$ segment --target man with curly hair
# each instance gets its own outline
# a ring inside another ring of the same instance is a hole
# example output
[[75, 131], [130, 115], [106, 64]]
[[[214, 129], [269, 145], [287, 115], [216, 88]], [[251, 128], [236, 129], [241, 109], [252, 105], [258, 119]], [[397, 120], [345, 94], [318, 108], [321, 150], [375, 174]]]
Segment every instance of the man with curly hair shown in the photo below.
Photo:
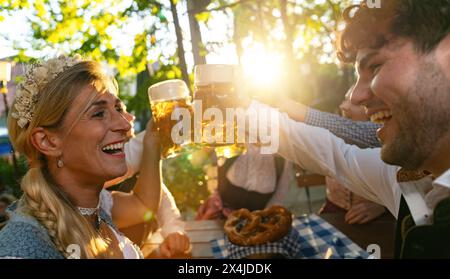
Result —
[[[367, 114], [372, 121], [384, 125], [376, 133], [382, 144], [381, 153], [382, 160], [388, 164], [401, 166], [404, 170], [431, 173], [434, 185], [450, 188], [450, 0], [425, 1], [421, 0], [382, 0], [379, 8], [372, 8], [365, 4], [351, 6], [344, 11], [346, 26], [341, 34], [339, 46], [339, 57], [342, 61], [356, 63], [358, 79], [350, 100], [355, 104], [364, 106]], [[450, 204], [444, 202], [437, 205], [434, 210], [433, 227], [419, 228], [410, 218], [411, 205], [402, 197], [397, 234], [397, 256], [411, 256], [420, 255], [420, 251], [413, 251], [413, 246], [419, 247], [425, 257], [427, 252], [433, 251], [432, 257], [450, 257], [450, 247], [444, 247], [449, 243], [450, 221]]]
[[[352, 104], [364, 106], [372, 122], [383, 125], [376, 131], [383, 147], [371, 149], [363, 149], [347, 144], [326, 130], [300, 123], [294, 109], [284, 109], [287, 114], [279, 114], [279, 147], [278, 154], [310, 171], [332, 177], [349, 188], [353, 192], [387, 207], [398, 220], [395, 256], [401, 258], [450, 258], [450, 0], [381, 0], [378, 8], [367, 5], [367, 1], [351, 6], [344, 11], [345, 26], [340, 35], [338, 54], [342, 62], [355, 63], [358, 78], [351, 95]], [[256, 103], [251, 104], [251, 109], [263, 109], [264, 105]]]

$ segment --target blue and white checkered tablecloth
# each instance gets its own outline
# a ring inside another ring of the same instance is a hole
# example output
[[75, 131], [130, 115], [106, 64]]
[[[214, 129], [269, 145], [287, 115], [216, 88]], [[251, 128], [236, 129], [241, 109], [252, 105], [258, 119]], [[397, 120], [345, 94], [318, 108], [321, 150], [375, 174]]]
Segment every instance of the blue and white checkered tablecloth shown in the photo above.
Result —
[[224, 234], [222, 238], [210, 241], [214, 258], [223, 258], [234, 259], [243, 258], [253, 254], [270, 253], [274, 253], [281, 254], [288, 258], [326, 259], [324, 258], [341, 259], [360, 259], [369, 258], [369, 254], [330, 224], [315, 214], [310, 215], [305, 215], [294, 219], [292, 229], [289, 234], [279, 241], [262, 245], [243, 247], [232, 244]]

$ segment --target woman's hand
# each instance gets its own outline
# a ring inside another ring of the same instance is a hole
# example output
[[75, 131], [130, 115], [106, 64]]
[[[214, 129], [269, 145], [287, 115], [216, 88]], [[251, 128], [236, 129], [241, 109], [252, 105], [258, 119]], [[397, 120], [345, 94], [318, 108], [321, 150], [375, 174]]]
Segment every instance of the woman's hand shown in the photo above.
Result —
[[160, 245], [160, 253], [163, 258], [172, 258], [176, 257], [185, 258], [189, 256], [190, 252], [190, 239], [185, 233], [181, 232], [176, 232], [168, 235]]
[[365, 224], [375, 219], [381, 215], [385, 212], [385, 208], [378, 204], [371, 202], [360, 203], [355, 205], [346, 213], [345, 217], [345, 221], [349, 224]]

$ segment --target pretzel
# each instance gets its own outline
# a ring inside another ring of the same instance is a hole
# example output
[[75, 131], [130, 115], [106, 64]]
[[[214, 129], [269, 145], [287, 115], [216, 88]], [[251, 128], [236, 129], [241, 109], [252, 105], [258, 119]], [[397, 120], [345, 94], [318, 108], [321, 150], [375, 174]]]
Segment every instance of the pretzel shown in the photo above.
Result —
[[230, 241], [234, 244], [242, 246], [247, 246], [258, 245], [279, 240], [289, 232], [292, 222], [292, 215], [288, 210], [281, 206], [273, 206], [267, 209], [251, 212], [246, 209], [239, 209], [230, 214], [224, 226], [224, 230]]

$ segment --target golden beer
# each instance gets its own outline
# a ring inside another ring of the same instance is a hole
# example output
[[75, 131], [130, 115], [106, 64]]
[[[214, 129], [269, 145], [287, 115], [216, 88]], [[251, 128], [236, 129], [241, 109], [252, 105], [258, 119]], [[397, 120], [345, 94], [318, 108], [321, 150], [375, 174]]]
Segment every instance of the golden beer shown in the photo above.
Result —
[[[191, 144], [192, 136], [190, 136], [181, 142], [175, 142], [172, 136], [172, 131], [177, 124], [180, 124], [180, 119], [176, 118], [172, 119], [172, 114], [178, 109], [188, 110], [189, 114], [189, 123], [191, 123], [192, 115], [192, 111], [189, 92], [185, 83], [180, 80], [170, 80], [168, 81], [160, 82], [150, 87], [148, 91], [152, 113], [156, 126], [160, 133], [161, 153], [161, 158], [172, 158], [182, 153], [185, 147]], [[190, 133], [190, 125], [187, 127], [181, 127], [181, 133]]]
[[[194, 75], [194, 102], [201, 101], [203, 119], [202, 120], [202, 144], [211, 147], [215, 148], [217, 156], [230, 158], [240, 154], [245, 151], [244, 144], [238, 142], [237, 120], [235, 115], [227, 116], [227, 113], [231, 113], [227, 109], [234, 109], [239, 107], [239, 96], [236, 83], [237, 67], [233, 65], [199, 65], [195, 66]], [[215, 128], [214, 122], [209, 119], [205, 119], [205, 113], [209, 108], [214, 108], [220, 110], [222, 117], [222, 125], [217, 129], [212, 129], [212, 124]], [[205, 133], [206, 129], [215, 131], [212, 138], [208, 138]], [[231, 130], [234, 134], [227, 137], [227, 126], [229, 133]]]
[[226, 108], [235, 108], [238, 104], [238, 97], [236, 96], [234, 83], [228, 82], [224, 82], [220, 83], [215, 83], [200, 85], [202, 84], [195, 84], [194, 100], [202, 100], [203, 115], [206, 108], [219, 108], [224, 116], [226, 115]]

